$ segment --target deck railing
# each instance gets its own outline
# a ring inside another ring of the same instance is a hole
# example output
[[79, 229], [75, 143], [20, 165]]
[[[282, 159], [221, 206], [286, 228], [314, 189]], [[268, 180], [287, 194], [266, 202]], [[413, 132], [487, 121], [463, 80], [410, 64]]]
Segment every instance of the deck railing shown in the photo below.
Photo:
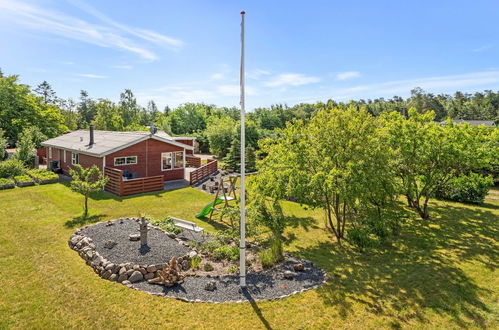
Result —
[[104, 174], [110, 178], [105, 187], [105, 190], [119, 196], [125, 196], [143, 193], [163, 190], [164, 188], [163, 175], [147, 177], [124, 180], [122, 170], [106, 167], [104, 173]]
[[190, 173], [190, 185], [194, 184], [208, 176], [214, 172], [217, 171], [218, 167], [218, 162], [215, 160], [208, 160], [208, 164], [202, 166], [195, 170]]
[[201, 167], [201, 158], [189, 155], [186, 155], [186, 163], [187, 167], [195, 167], [197, 168]]

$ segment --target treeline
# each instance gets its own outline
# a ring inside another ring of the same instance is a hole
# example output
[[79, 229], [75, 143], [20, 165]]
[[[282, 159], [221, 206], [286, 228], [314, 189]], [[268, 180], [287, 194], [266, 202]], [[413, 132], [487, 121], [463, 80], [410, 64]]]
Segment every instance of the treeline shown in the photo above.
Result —
[[[23, 129], [32, 126], [38, 127], [41, 132], [48, 137], [54, 137], [66, 131], [86, 128], [92, 123], [99, 130], [146, 130], [148, 125], [154, 125], [170, 134], [196, 136], [201, 152], [210, 152], [235, 164], [234, 159], [235, 146], [240, 142], [238, 129], [239, 111], [236, 107], [219, 107], [212, 105], [197, 103], [187, 103], [172, 109], [168, 106], [160, 110], [153, 100], [149, 101], [146, 107], [139, 105], [132, 91], [128, 89], [121, 93], [118, 103], [105, 99], [94, 99], [87, 92], [82, 90], [77, 100], [59, 98], [48, 82], [44, 81], [32, 90], [28, 85], [19, 84], [17, 76], [4, 76], [0, 71], [0, 126], [10, 146], [15, 146]], [[284, 128], [287, 122], [295, 120], [308, 120], [318, 111], [328, 108], [352, 108], [363, 109], [375, 116], [394, 111], [407, 116], [408, 109], [413, 108], [419, 113], [425, 113], [432, 109], [435, 113], [435, 120], [451, 119], [475, 119], [499, 121], [499, 92], [486, 91], [482, 93], [468, 94], [457, 92], [452, 96], [443, 94], [435, 95], [416, 88], [408, 98], [394, 97], [390, 99], [361, 100], [344, 103], [331, 100], [312, 104], [303, 103], [290, 107], [280, 104], [273, 105], [267, 108], [257, 108], [247, 114], [247, 143], [249, 148], [256, 150], [260, 139], [274, 136], [276, 128]]]

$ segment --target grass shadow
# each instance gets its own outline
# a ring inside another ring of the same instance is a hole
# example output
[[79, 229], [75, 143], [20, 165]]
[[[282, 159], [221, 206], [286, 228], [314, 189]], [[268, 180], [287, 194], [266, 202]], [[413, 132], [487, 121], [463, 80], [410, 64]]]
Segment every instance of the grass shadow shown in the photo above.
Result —
[[491, 311], [482, 300], [482, 296], [492, 294], [492, 290], [480, 286], [463, 271], [461, 263], [465, 261], [475, 262], [479, 261], [492, 270], [497, 269], [498, 252], [494, 248], [498, 235], [496, 215], [486, 209], [449, 206], [439, 204], [431, 207], [432, 218], [427, 221], [412, 219], [404, 225], [401, 236], [395, 239], [391, 248], [385, 246], [362, 253], [345, 244], [341, 247], [334, 243], [323, 242], [310, 247], [298, 248], [297, 255], [313, 261], [329, 273], [329, 282], [317, 291], [325, 304], [335, 306], [339, 317], [344, 319], [355, 310], [354, 305], [362, 304], [370, 313], [392, 319], [392, 327], [407, 326], [411, 320], [426, 321], [427, 309], [431, 309], [437, 314], [449, 316], [458, 327], [468, 327], [470, 319], [474, 326], [485, 328], [488, 324], [483, 314]]
[[72, 219], [65, 222], [65, 227], [69, 228], [80, 227], [88, 224], [92, 224], [98, 222], [103, 218], [107, 216], [104, 214], [98, 214], [96, 215], [86, 216], [86, 217], [82, 215], [75, 217]]

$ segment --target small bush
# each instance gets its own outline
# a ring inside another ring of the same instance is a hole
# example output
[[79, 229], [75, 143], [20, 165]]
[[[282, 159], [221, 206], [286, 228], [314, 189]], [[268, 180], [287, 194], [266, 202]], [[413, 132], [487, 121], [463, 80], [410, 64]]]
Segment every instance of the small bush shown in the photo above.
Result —
[[17, 176], [23, 175], [26, 171], [24, 164], [20, 161], [16, 159], [8, 159], [8, 160], [1, 162], [0, 163], [0, 178], [11, 178]]
[[260, 251], [259, 254], [258, 254], [260, 262], [261, 263], [263, 268], [269, 268], [271, 267], [277, 262], [274, 256], [274, 253], [270, 250], [272, 249], [267, 249]]
[[236, 246], [228, 246], [224, 245], [219, 247], [213, 251], [213, 257], [217, 260], [222, 261], [220, 260], [237, 261], [239, 257], [239, 248]]
[[165, 231], [168, 232], [172, 233], [176, 235], [180, 234], [182, 231], [182, 229], [176, 226], [175, 225], [173, 219], [170, 218], [172, 217], [166, 217], [165, 219], [159, 220], [150, 219], [149, 221], [154, 225], [158, 226]]
[[13, 179], [7, 178], [0, 178], [0, 189], [14, 188], [13, 187], [14, 184], [15, 186], [15, 181]]
[[32, 177], [35, 181], [40, 182], [55, 180], [56, 180], [60, 177], [58, 175], [50, 171], [43, 169], [35, 169], [27, 171], [27, 174]]
[[237, 237], [237, 231], [231, 229], [227, 230], [219, 231], [214, 238], [222, 245], [226, 245], [232, 243]]
[[218, 244], [218, 241], [211, 240], [213, 241], [207, 241], [202, 244], [201, 243], [200, 249], [201, 251], [206, 252], [212, 253], [218, 248], [221, 246], [219, 242]]
[[34, 184], [34, 182], [32, 178], [30, 176], [26, 175], [18, 175], [20, 176], [15, 176], [14, 179], [18, 185], [24, 185], [32, 183]]
[[214, 268], [210, 263], [206, 263], [203, 268], [205, 272], [206, 271], [209, 272], [214, 270]]
[[194, 256], [196, 257], [191, 258], [191, 268], [193, 269], [197, 269], [199, 266], [201, 262], [201, 258], [198, 256]]
[[377, 245], [377, 241], [373, 239], [370, 235], [370, 231], [368, 229], [364, 228], [354, 227], [356, 228], [349, 229], [347, 232], [347, 241], [351, 244], [359, 248], [361, 251], [365, 249], [373, 247]]
[[440, 198], [459, 202], [463, 202], [479, 204], [482, 204], [489, 190], [494, 184], [492, 177], [473, 173], [468, 174], [470, 175], [463, 175], [450, 180], [442, 187], [437, 191], [436, 196]]
[[231, 265], [228, 269], [228, 273], [231, 274], [235, 274], [239, 272], [239, 266], [237, 265]]

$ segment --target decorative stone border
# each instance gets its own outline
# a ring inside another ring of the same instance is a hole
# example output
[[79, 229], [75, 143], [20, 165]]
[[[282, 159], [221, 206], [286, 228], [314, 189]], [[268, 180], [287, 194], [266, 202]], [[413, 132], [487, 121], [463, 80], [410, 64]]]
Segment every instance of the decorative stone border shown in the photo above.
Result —
[[[101, 278], [129, 286], [133, 283], [158, 277], [158, 272], [166, 267], [167, 263], [143, 265], [130, 263], [115, 264], [106, 259], [98, 253], [92, 239], [82, 234], [82, 230], [90, 226], [86, 226], [76, 231], [70, 238], [68, 242], [69, 247], [77, 252], [85, 260], [87, 265], [91, 266], [96, 274], [98, 274]], [[190, 265], [190, 255], [180, 257], [176, 259], [183, 267], [184, 271], [189, 269]], [[170, 237], [174, 239], [180, 244], [187, 246], [183, 241], [175, 237], [175, 235], [167, 232], [160, 228], [149, 224], [148, 226], [161, 231]], [[125, 220], [129, 221], [132, 220], [139, 222], [139, 218], [121, 218], [116, 221]]]
[[[148, 292], [133, 286], [136, 283], [158, 277], [158, 272], [166, 267], [167, 263], [144, 265], [129, 263], [115, 264], [104, 258], [96, 251], [96, 247], [91, 238], [82, 234], [83, 230], [91, 225], [78, 229], [70, 238], [68, 242], [69, 247], [77, 252], [85, 260], [87, 265], [91, 266], [95, 273], [104, 279], [114, 282], [120, 283], [132, 289], [152, 295], [175, 299], [186, 302], [193, 303], [197, 303], [201, 302], [218, 304], [225, 303], [243, 303], [251, 301], [247, 299], [229, 300], [221, 302], [212, 300], [190, 299], [183, 297], [172, 296], [161, 293]], [[309, 287], [293, 291], [287, 294], [270, 298], [251, 298], [252, 301], [269, 301], [281, 299], [303, 292], [316, 289], [326, 283], [328, 279], [326, 272], [318, 267], [323, 277], [323, 281]], [[161, 231], [180, 244], [190, 248], [192, 251], [196, 251], [182, 240], [176, 237], [176, 235], [165, 231], [159, 227], [150, 224], [147, 226]], [[186, 261], [190, 268], [190, 259], [189, 254], [176, 259], [181, 264]], [[129, 220], [133, 220], [139, 222], [139, 218], [120, 218], [112, 221]], [[216, 280], [222, 276], [205, 276]], [[315, 267], [311, 261], [309, 265]]]

